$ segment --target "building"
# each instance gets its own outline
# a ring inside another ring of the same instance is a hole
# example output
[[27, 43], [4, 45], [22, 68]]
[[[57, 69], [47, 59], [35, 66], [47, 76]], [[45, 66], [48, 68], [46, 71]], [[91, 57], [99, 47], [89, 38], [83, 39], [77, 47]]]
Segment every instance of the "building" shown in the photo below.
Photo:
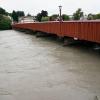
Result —
[[36, 20], [35, 16], [26, 16], [22, 17], [19, 17], [18, 22], [21, 23], [26, 23], [35, 22]]

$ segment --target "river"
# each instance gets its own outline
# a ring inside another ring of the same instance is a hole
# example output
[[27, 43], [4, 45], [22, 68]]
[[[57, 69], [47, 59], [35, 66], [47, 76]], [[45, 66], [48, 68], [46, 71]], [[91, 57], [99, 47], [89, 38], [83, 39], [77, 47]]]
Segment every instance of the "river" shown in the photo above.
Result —
[[46, 37], [38, 38], [37, 39], [35, 35], [27, 34], [25, 33], [12, 30], [9, 30], [5, 31], [0, 31], [0, 100], [95, 100], [95, 96], [97, 96], [99, 100], [100, 100], [100, 53], [96, 51], [91, 50], [82, 46], [69, 46], [63, 47], [61, 43], [53, 39]]

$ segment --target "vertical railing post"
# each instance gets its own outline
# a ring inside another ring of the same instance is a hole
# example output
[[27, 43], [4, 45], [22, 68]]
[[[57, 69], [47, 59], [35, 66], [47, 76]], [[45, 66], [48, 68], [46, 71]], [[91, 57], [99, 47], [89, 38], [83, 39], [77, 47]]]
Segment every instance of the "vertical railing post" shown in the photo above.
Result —
[[59, 9], [59, 18], [60, 30], [60, 36], [61, 34], [61, 30], [62, 18], [62, 6], [60, 4]]

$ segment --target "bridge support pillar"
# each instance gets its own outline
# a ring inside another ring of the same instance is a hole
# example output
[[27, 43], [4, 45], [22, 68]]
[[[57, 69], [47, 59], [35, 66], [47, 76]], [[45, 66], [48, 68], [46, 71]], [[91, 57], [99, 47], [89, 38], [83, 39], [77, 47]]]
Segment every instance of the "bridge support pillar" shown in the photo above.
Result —
[[79, 41], [74, 39], [75, 38], [64, 37], [64, 42], [63, 46], [66, 46], [74, 44], [79, 43]]

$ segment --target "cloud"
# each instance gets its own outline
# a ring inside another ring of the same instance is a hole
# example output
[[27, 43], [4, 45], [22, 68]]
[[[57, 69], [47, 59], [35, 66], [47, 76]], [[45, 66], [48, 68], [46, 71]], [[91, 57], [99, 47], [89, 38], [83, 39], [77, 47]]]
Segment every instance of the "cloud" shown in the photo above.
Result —
[[42, 10], [46, 10], [50, 13], [48, 14], [59, 13], [58, 5], [59, 7], [60, 3], [63, 7], [62, 12], [63, 10], [63, 13], [71, 14], [75, 12], [78, 8], [82, 8], [85, 13], [99, 13], [100, 11], [100, 5], [99, 7], [100, 1], [98, 0], [40, 0], [42, 1], [38, 0], [1, 0], [0, 2], [0, 6], [4, 8], [8, 11], [12, 12], [12, 10], [22, 10], [26, 12], [26, 13], [30, 13], [35, 15], [36, 14]]

